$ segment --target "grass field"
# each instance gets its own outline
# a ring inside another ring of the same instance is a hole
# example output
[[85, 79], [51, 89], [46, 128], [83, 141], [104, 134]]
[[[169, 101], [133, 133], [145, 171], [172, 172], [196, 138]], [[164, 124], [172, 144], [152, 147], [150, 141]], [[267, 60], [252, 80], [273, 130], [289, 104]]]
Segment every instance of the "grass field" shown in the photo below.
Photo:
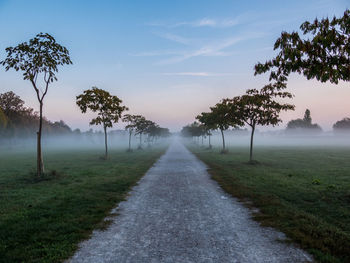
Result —
[[117, 203], [124, 199], [128, 191], [146, 172], [165, 150], [166, 147], [128, 153], [121, 151], [111, 151], [109, 160], [101, 160], [99, 150], [78, 150], [46, 152], [44, 158], [46, 167], [50, 174], [38, 181], [34, 176], [35, 153], [22, 153], [14, 152], [0, 153], [0, 262], [60, 262], [72, 255], [80, 241], [89, 237], [93, 229], [106, 227], [106, 223], [103, 219]]
[[255, 158], [260, 163], [253, 165], [248, 163], [248, 148], [230, 148], [228, 154], [219, 154], [220, 149], [208, 150], [197, 146], [189, 145], [190, 150], [208, 165], [210, 174], [222, 187], [226, 191], [239, 199], [247, 205], [259, 208], [260, 212], [255, 214], [255, 218], [264, 225], [276, 227], [286, 233], [288, 237], [312, 253], [316, 260], [323, 262], [350, 262], [350, 148], [340, 147], [335, 148], [329, 147], [256, 147], [255, 152]]

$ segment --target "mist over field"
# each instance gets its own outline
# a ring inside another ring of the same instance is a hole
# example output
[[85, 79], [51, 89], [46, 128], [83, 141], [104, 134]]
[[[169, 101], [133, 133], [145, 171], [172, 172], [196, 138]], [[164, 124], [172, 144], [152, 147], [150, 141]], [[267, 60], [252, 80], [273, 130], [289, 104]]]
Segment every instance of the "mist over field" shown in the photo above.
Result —
[[[73, 151], [86, 150], [99, 152], [102, 154], [104, 150], [104, 135], [100, 133], [95, 134], [69, 135], [58, 135], [56, 136], [52, 135], [43, 137], [43, 145], [42, 143], [44, 154], [45, 152], [64, 151]], [[36, 138], [32, 137], [28, 138], [13, 138], [4, 140], [0, 140], [0, 153], [4, 154], [13, 152], [35, 152], [37, 143]], [[122, 130], [108, 134], [108, 149], [114, 151], [126, 151], [128, 148], [128, 143], [129, 137], [128, 133]], [[144, 149], [155, 147], [162, 147], [169, 143], [169, 138], [160, 138], [153, 142], [149, 142], [146, 140], [142, 139], [142, 145]], [[131, 139], [131, 148], [136, 150], [140, 144], [139, 137], [133, 135]]]
[[[254, 145], [258, 147], [268, 146], [275, 147], [281, 146], [296, 147], [334, 146], [339, 147], [346, 147], [350, 146], [350, 135], [342, 134], [344, 135], [334, 134], [333, 132], [321, 133], [313, 134], [306, 131], [305, 133], [300, 132], [293, 134], [289, 134], [284, 131], [280, 131], [260, 132], [256, 132], [254, 139]], [[227, 147], [249, 147], [250, 139], [250, 131], [240, 132], [225, 131], [225, 141]], [[213, 134], [211, 137], [211, 144], [215, 147], [222, 147], [222, 138], [220, 132], [213, 132]], [[202, 144], [202, 138], [193, 138], [191, 141]], [[208, 137], [204, 137], [204, 145], [207, 146], [209, 141], [208, 142]]]

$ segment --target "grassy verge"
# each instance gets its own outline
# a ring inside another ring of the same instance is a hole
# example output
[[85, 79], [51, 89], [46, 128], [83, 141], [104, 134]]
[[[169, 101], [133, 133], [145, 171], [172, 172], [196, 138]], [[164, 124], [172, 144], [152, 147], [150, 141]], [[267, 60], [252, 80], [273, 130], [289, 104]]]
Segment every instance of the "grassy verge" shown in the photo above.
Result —
[[45, 164], [47, 169], [51, 171], [50, 175], [40, 180], [34, 178], [35, 153], [0, 153], [0, 262], [60, 262], [72, 255], [76, 249], [79, 241], [88, 238], [93, 229], [105, 227], [106, 223], [104, 219], [115, 205], [124, 199], [128, 191], [144, 174], [161, 155], [165, 151], [165, 147], [157, 149], [151, 149], [129, 153], [122, 151], [111, 151], [109, 160], [101, 160], [97, 151], [63, 151], [49, 152], [45, 154]]
[[209, 150], [189, 145], [190, 150], [209, 166], [212, 178], [218, 182], [224, 190], [243, 201], [246, 205], [251, 205], [259, 208], [260, 212], [255, 214], [255, 219], [265, 225], [274, 227], [286, 233], [289, 238], [298, 243], [314, 255], [315, 259], [321, 262], [350, 262], [350, 148], [344, 148], [316, 147], [312, 148], [300, 147], [261, 147], [255, 149], [255, 158], [260, 163], [253, 165], [248, 163], [248, 151], [244, 148], [230, 148], [228, 154], [219, 154], [219, 149]]

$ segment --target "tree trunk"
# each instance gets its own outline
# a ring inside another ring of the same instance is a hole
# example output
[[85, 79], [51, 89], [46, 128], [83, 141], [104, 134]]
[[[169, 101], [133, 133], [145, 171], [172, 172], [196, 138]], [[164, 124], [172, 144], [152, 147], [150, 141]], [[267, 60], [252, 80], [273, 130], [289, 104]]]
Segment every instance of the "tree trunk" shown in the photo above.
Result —
[[129, 151], [131, 151], [131, 137], [132, 133], [133, 132], [129, 131]]
[[224, 152], [225, 150], [225, 141], [224, 134], [222, 129], [220, 129], [222, 137], [223, 149]]
[[39, 125], [39, 129], [37, 133], [37, 176], [39, 177], [44, 174], [44, 168], [42, 154], [41, 142], [42, 128], [42, 120], [43, 116], [42, 114], [43, 108], [43, 104], [44, 103], [40, 102], [40, 106]]
[[202, 147], [204, 143], [204, 136], [202, 136]]
[[255, 130], [255, 126], [256, 125], [252, 126], [251, 136], [250, 145], [250, 162], [252, 162], [253, 158], [252, 160], [253, 154], [253, 139]]
[[105, 140], [105, 156], [106, 160], [108, 156], [108, 152], [107, 137], [107, 128], [108, 127], [104, 126], [104, 130]]
[[208, 135], [209, 139], [209, 148], [211, 149], [212, 148], [211, 143], [211, 135]]

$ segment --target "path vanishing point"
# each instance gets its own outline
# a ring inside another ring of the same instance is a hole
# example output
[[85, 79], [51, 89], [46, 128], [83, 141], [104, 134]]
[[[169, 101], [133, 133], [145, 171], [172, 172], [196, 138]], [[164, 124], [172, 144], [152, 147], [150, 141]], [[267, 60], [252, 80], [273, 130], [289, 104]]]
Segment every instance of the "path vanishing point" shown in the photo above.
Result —
[[89, 262], [93, 263], [116, 262], [145, 263], [152, 262], [220, 262], [279, 262], [309, 262], [313, 260], [307, 253], [290, 243], [282, 242], [285, 238], [284, 234], [273, 229], [260, 226], [257, 222], [252, 220], [251, 211], [236, 200], [223, 192], [216, 182], [211, 180], [205, 165], [182, 145], [180, 141], [174, 140], [165, 154], [161, 157], [132, 190], [129, 197], [114, 210], [118, 215], [113, 218], [113, 223], [104, 231], [94, 231], [91, 238], [81, 243], [79, 249], [72, 258], [67, 261], [72, 263]]

